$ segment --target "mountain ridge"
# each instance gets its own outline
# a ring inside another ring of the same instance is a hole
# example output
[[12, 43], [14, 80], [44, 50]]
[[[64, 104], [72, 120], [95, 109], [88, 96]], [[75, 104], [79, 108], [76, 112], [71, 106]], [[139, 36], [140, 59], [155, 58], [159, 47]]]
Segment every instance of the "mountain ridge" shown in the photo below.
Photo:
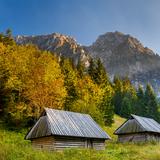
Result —
[[117, 32], [110, 32], [100, 36], [97, 39], [91, 46], [85, 48], [93, 57], [100, 57], [105, 67], [109, 73], [109, 74], [113, 79], [114, 75], [117, 75], [123, 77], [127, 76], [131, 79], [132, 83], [136, 85], [141, 84], [145, 86], [147, 83], [151, 83], [156, 92], [159, 92], [160, 80], [159, 82], [160, 77], [160, 73], [158, 72], [160, 68], [160, 56], [156, 54], [150, 49], [148, 47], [144, 47], [140, 41], [133, 37], [128, 34], [126, 35], [120, 32], [115, 31]]
[[83, 61], [87, 67], [88, 65], [88, 58], [89, 60], [88, 54], [76, 41], [73, 37], [65, 35], [58, 33], [53, 33], [51, 34], [31, 36], [21, 36], [19, 35], [15, 37], [15, 39], [16, 43], [21, 45], [26, 44], [32, 44], [37, 45], [39, 49], [46, 50], [56, 53], [56, 54], [70, 58], [72, 58], [76, 64], [77, 64], [79, 60]]
[[144, 47], [140, 41], [129, 34], [125, 34], [121, 32], [116, 31], [114, 32], [108, 32], [104, 34], [99, 36], [90, 46], [82, 46], [72, 37], [57, 33], [47, 34], [49, 35], [27, 36], [17, 36], [15, 39], [18, 44], [26, 44], [31, 43], [37, 45], [40, 49], [44, 50], [48, 50], [50, 51], [66, 57], [72, 58], [77, 65], [79, 60], [83, 61], [86, 66], [89, 66], [89, 61], [90, 57], [99, 58], [101, 59], [112, 80], [115, 75], [122, 77], [128, 76], [134, 85], [142, 84], [144, 87], [147, 83], [151, 83], [153, 87], [157, 93], [159, 92], [160, 82], [160, 72], [159, 74], [160, 66], [160, 56], [156, 54], [150, 49], [148, 47]]

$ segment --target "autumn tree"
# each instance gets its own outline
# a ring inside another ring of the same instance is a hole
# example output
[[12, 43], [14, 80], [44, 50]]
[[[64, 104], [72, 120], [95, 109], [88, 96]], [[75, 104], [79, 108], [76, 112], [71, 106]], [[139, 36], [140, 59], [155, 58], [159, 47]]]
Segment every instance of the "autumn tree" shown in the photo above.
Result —
[[5, 77], [2, 77], [4, 86], [3, 89], [3, 95], [5, 95], [5, 103], [3, 104], [5, 107], [5, 117], [18, 126], [21, 124], [26, 124], [29, 119], [33, 119], [38, 118], [44, 107], [51, 107], [55, 108], [62, 109], [66, 94], [66, 91], [64, 87], [64, 78], [59, 65], [57, 58], [48, 52], [43, 52], [32, 46], [18, 46], [16, 45], [11, 47], [7, 45], [6, 49], [1, 51], [0, 60], [4, 62], [0, 64], [0, 68], [2, 68], [1, 75], [5, 72]]
[[102, 89], [96, 84], [91, 80], [90, 76], [87, 75], [82, 78], [83, 79], [78, 79], [76, 86], [77, 96], [77, 100], [75, 101], [74, 102], [71, 107], [72, 107], [72, 110], [78, 112], [90, 114], [98, 123], [103, 124], [103, 115], [102, 115], [100, 110], [98, 106], [102, 102], [103, 94], [104, 94]]

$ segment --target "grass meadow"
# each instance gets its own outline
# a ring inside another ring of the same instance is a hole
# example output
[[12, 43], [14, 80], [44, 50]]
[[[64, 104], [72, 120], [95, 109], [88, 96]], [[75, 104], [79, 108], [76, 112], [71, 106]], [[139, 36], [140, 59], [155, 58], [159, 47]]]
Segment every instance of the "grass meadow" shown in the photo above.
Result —
[[63, 151], [59, 152], [39, 151], [32, 148], [30, 141], [28, 141], [24, 140], [24, 137], [27, 131], [27, 129], [18, 130], [8, 129], [5, 127], [2, 121], [0, 123], [0, 160], [160, 160], [160, 144], [153, 143], [149, 143], [145, 144], [146, 143], [132, 144], [134, 143], [126, 144], [121, 144], [116, 142], [116, 138], [117, 138], [113, 133], [116, 128], [121, 124], [123, 123], [124, 119], [121, 118], [117, 116], [115, 116], [115, 122], [112, 127], [108, 127], [104, 128], [107, 132], [112, 138], [112, 141], [107, 142], [106, 145], [106, 149], [103, 151], [99, 151], [84, 149], [67, 149]]

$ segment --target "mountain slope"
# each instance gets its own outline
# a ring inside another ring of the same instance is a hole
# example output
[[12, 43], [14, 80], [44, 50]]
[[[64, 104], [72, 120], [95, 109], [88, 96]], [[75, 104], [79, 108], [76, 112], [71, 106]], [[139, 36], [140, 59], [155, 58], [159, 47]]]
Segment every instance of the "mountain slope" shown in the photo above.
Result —
[[96, 57], [100, 57], [104, 64], [111, 77], [115, 75], [120, 75], [118, 76], [123, 77], [128, 76], [135, 85], [139, 84], [146, 85], [147, 83], [151, 83], [154, 89], [158, 92], [158, 85], [160, 88], [160, 56], [156, 55], [153, 51], [148, 48], [143, 46], [137, 39], [129, 35], [126, 35], [122, 33], [118, 32], [109, 32], [105, 34], [100, 36], [99, 36], [97, 40], [90, 46], [85, 49], [89, 52], [90, 52], [91, 56]]
[[132, 82], [132, 83], [136, 85], [141, 84], [145, 86], [147, 83], [151, 83], [153, 87], [158, 94], [160, 86], [160, 56], [156, 54], [148, 48], [143, 46], [137, 39], [129, 35], [124, 34], [116, 31], [117, 32], [109, 32], [103, 35], [99, 36], [95, 42], [90, 46], [82, 46], [77, 43], [76, 40], [71, 37], [56, 33], [46, 35], [32, 36], [17, 36], [15, 39], [18, 44], [26, 44], [31, 43], [37, 45], [40, 49], [45, 50], [49, 50], [49, 51], [57, 53], [58, 55], [62, 55], [66, 57], [72, 58], [77, 65], [79, 60], [83, 61], [87, 67], [89, 64], [89, 60], [90, 56], [95, 57], [100, 57], [107, 71], [113, 80], [114, 75], [118, 75], [122, 77], [128, 76]]
[[30, 36], [17, 36], [15, 39], [16, 43], [19, 44], [33, 44], [38, 46], [40, 48], [38, 49], [47, 50], [56, 53], [59, 55], [60, 55], [71, 58], [73, 59], [75, 63], [78, 63], [78, 60], [82, 60], [87, 66], [88, 64], [88, 59], [89, 59], [88, 55], [84, 49], [77, 43], [75, 39], [69, 36], [64, 35], [57, 33], [54, 33], [46, 35]]

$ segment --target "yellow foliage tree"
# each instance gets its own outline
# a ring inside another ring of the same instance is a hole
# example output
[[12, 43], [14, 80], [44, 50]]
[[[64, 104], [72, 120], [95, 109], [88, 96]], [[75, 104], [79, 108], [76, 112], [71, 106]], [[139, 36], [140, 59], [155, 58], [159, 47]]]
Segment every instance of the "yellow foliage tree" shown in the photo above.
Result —
[[[43, 51], [38, 50], [36, 47], [28, 45], [24, 46], [8, 46], [6, 47], [2, 44], [0, 44], [0, 61], [4, 63], [0, 63], [1, 73], [0, 79], [4, 81], [3, 93], [5, 93], [6, 104], [5, 111], [6, 115], [9, 116], [14, 123], [18, 124], [21, 122], [28, 121], [25, 119], [33, 118], [37, 118], [42, 111], [43, 107], [50, 107], [55, 108], [62, 109], [63, 107], [64, 100], [66, 96], [66, 91], [64, 85], [64, 78], [62, 73], [58, 62], [56, 57], [50, 53]], [[5, 73], [5, 77], [1, 74]]]
[[78, 80], [76, 86], [76, 87], [78, 98], [72, 105], [72, 110], [75, 111], [79, 112], [84, 113], [90, 114], [95, 120], [101, 124], [103, 124], [103, 115], [102, 115], [100, 110], [98, 106], [102, 102], [104, 91], [103, 89], [102, 89], [96, 84], [91, 80], [90, 76], [86, 75], [81, 79]]

